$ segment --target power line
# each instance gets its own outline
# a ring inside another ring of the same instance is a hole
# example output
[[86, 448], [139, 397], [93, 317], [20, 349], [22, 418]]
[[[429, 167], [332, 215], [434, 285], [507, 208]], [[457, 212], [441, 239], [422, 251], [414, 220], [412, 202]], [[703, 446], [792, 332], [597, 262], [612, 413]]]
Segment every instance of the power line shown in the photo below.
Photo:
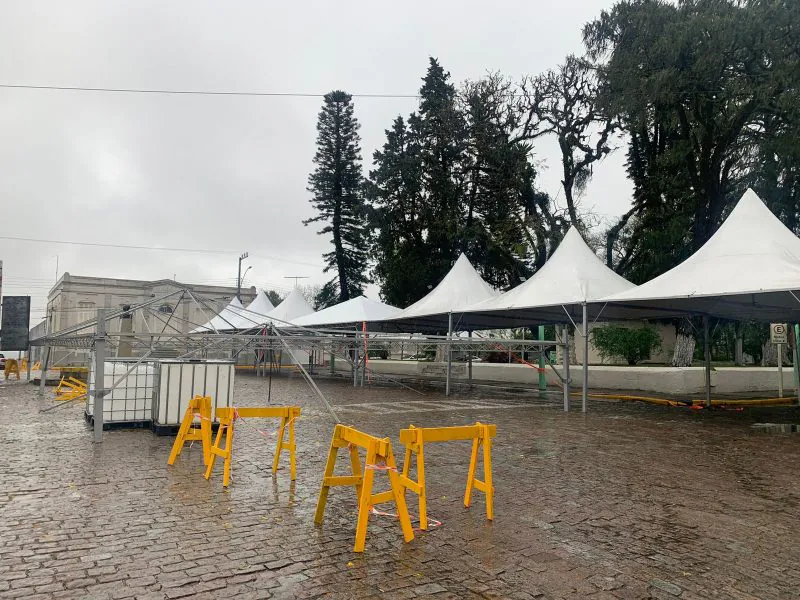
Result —
[[[189, 248], [159, 247], [154, 246], [134, 245], [117, 244], [96, 242], [83, 242], [68, 240], [56, 240], [10, 236], [0, 236], [0, 240], [24, 242], [69, 245], [75, 246], [98, 247], [141, 250], [191, 253], [224, 255], [233, 254], [238, 254], [237, 250], [221, 250]], [[286, 258], [268, 255], [253, 255], [253, 258], [259, 258], [309, 266], [317, 268], [321, 265]]]
[[[167, 89], [123, 88], [41, 85], [7, 84], [0, 84], [0, 88], [13, 89], [89, 92], [176, 95], [225, 96], [260, 97], [322, 98], [326, 94], [318, 93], [286, 92], [259, 92], [237, 91], [191, 90]], [[417, 94], [392, 94], [370, 93], [356, 93], [349, 96], [360, 98], [417, 99], [421, 97]]]

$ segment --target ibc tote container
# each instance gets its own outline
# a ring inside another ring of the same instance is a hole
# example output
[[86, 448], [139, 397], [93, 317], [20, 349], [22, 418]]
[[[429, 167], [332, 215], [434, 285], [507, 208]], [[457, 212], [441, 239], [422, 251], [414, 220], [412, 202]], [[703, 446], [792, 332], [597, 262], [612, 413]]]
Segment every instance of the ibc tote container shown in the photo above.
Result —
[[[127, 424], [148, 423], [152, 420], [152, 412], [157, 366], [155, 361], [143, 361], [134, 367], [137, 359], [113, 359], [104, 362], [104, 388], [109, 390], [118, 380], [122, 380], [116, 387], [105, 395], [103, 402], [103, 416], [104, 424]], [[94, 396], [88, 393], [85, 408], [85, 415], [90, 421], [94, 416]], [[88, 381], [89, 388], [93, 390], [95, 378], [94, 360], [90, 360]], [[133, 367], [132, 372], [128, 372]]]
[[196, 395], [210, 396], [212, 403], [212, 419], [214, 421], [217, 407], [230, 407], [233, 403], [235, 370], [233, 361], [213, 360], [162, 360], [159, 364], [153, 407], [153, 426], [157, 434], [168, 434], [176, 431], [182, 420], [190, 399]]

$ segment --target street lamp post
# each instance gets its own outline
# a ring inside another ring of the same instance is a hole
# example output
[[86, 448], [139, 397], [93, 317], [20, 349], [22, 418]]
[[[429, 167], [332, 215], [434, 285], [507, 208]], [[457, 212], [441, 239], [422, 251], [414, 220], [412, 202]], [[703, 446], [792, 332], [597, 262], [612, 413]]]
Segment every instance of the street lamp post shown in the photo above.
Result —
[[241, 284], [242, 280], [241, 265], [244, 259], [248, 258], [249, 254], [248, 252], [244, 252], [239, 258], [238, 268], [237, 283], [237, 297], [241, 302]]

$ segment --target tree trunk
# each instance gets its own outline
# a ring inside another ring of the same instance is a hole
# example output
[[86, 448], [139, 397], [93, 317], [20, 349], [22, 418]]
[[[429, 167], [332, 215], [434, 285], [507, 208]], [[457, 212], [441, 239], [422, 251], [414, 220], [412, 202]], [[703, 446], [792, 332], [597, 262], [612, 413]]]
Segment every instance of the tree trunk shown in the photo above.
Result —
[[[768, 340], [762, 344], [762, 357], [761, 366], [767, 366], [774, 367], [778, 365], [778, 360], [777, 345], [772, 343]], [[789, 358], [789, 348], [788, 344], [781, 344], [781, 350], [782, 364], [787, 365], [790, 363]]]
[[744, 322], [735, 322], [735, 366], [745, 366], [743, 348], [743, 342]]
[[676, 341], [671, 362], [671, 365], [675, 367], [687, 367], [692, 365], [695, 346], [695, 340], [692, 334], [691, 323], [687, 320], [683, 320], [676, 323]]

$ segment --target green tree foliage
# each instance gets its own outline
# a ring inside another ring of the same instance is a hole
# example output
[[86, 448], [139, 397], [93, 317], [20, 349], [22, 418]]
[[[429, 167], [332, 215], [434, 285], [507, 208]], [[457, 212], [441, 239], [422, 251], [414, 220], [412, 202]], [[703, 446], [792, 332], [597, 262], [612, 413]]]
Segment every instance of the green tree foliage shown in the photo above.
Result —
[[355, 116], [351, 96], [343, 91], [334, 91], [325, 95], [317, 126], [317, 151], [313, 160], [316, 167], [309, 177], [308, 191], [314, 194], [310, 201], [319, 214], [304, 221], [305, 225], [316, 222], [324, 223], [319, 235], [330, 235], [334, 250], [323, 255], [326, 264], [325, 271], [336, 271], [336, 276], [327, 287], [334, 286], [338, 291], [338, 301], [344, 301], [362, 294], [367, 283], [369, 236], [366, 208], [364, 202], [360, 150], [359, 124]]
[[504, 290], [514, 286], [544, 261], [563, 235], [566, 222], [553, 212], [549, 198], [534, 188], [535, 174], [531, 159], [532, 120], [511, 82], [495, 74], [457, 89], [437, 60], [432, 59], [420, 90], [419, 110], [406, 120], [399, 116], [387, 132], [384, 146], [373, 154], [374, 164], [367, 187], [375, 229], [375, 277], [380, 282], [383, 299], [392, 304], [405, 307], [422, 297], [443, 278], [462, 251], [490, 284]]
[[[777, 197], [771, 204], [778, 214], [797, 215], [795, 169], [797, 85], [800, 81], [800, 70], [797, 65], [800, 31], [791, 25], [800, 15], [797, 2], [684, 0], [676, 4], [660, 0], [624, 0], [585, 27], [584, 38], [591, 58], [596, 60], [601, 86], [599, 101], [608, 117], [618, 117], [630, 139], [628, 151], [628, 172], [634, 184], [634, 208], [609, 230], [606, 259], [635, 282], [643, 282], [674, 266], [705, 243], [724, 219], [732, 204], [749, 184], [774, 189]], [[760, 167], [769, 162], [770, 174]]]
[[596, 328], [592, 332], [593, 343], [603, 358], [624, 358], [629, 365], [637, 365], [640, 361], [650, 359], [651, 353], [661, 348], [661, 340], [657, 331], [651, 327], [641, 327], [631, 328], [613, 325], [608, 325]]
[[274, 290], [267, 290], [266, 294], [272, 305], [276, 307], [282, 302], [284, 298], [281, 294]]

